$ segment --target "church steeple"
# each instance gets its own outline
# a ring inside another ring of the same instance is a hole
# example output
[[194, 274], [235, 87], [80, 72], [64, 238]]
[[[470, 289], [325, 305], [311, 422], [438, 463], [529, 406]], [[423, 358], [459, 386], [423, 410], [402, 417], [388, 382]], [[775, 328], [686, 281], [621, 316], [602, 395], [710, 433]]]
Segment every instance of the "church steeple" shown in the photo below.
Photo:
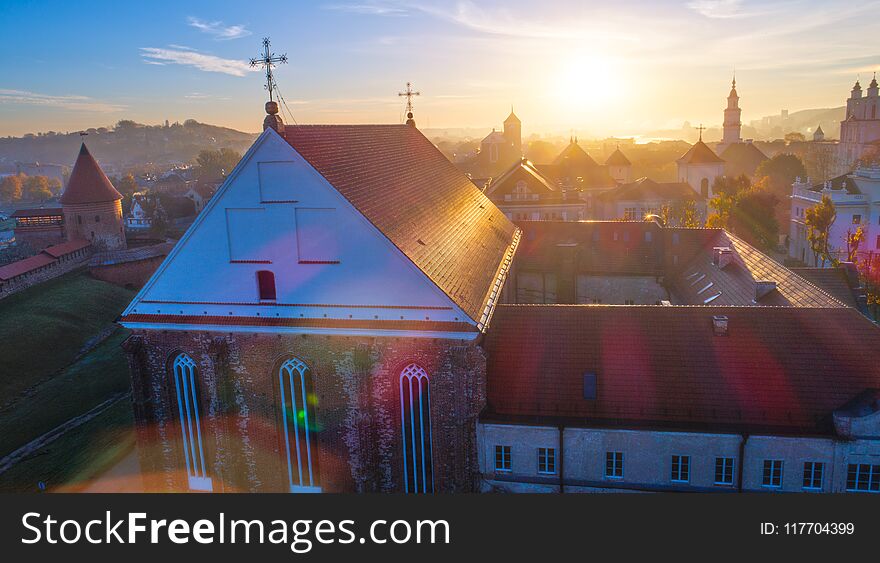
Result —
[[723, 134], [721, 145], [725, 147], [742, 141], [741, 136], [741, 110], [738, 105], [739, 97], [736, 88], [736, 79], [734, 73], [729, 95], [727, 99], [727, 107], [724, 111]]
[[521, 121], [514, 113], [513, 105], [511, 105], [511, 110], [509, 116], [504, 121], [504, 130], [503, 134], [506, 139], [513, 144], [514, 148], [518, 151], [521, 156], [522, 152], [521, 125]]

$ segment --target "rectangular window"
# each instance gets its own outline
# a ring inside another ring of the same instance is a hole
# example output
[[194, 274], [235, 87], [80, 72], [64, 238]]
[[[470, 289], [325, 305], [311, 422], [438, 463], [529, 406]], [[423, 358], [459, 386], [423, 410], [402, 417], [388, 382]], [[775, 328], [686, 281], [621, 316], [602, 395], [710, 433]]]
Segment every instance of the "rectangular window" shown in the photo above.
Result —
[[862, 464], [848, 464], [847, 479], [846, 490], [850, 492], [871, 492], [875, 493], [880, 492], [880, 465]]
[[652, 234], [649, 230], [644, 233], [645, 237], [645, 242], [649, 242], [648, 243], [652, 242]]
[[679, 233], [673, 233], [672, 236], [672, 244], [674, 245], [678, 245], [680, 241], [680, 237]]
[[672, 461], [671, 480], [674, 482], [689, 482], [689, 474], [690, 456], [672, 455]]
[[626, 299], [625, 301], [625, 305], [633, 305], [635, 304], [634, 300], [630, 299]]
[[783, 461], [781, 460], [764, 460], [763, 467], [763, 471], [762, 486], [766, 487], [777, 488], [781, 487], [782, 483]]
[[876, 242], [876, 249], [880, 249], [880, 235], [877, 235]]
[[619, 479], [623, 478], [623, 452], [609, 452], [606, 452], [606, 460], [605, 477], [612, 479]]
[[823, 485], [824, 463], [820, 462], [808, 462], [810, 461], [804, 463], [804, 469], [803, 488], [807, 490], [822, 490]]
[[716, 457], [715, 464], [715, 485], [733, 485], [733, 480], [734, 468], [735, 462], [734, 458], [728, 457]]
[[861, 215], [859, 214], [854, 214], [852, 217], [852, 224], [857, 225], [861, 224]]
[[335, 209], [317, 209], [297, 208], [295, 212], [296, 219], [297, 245], [300, 264], [334, 264], [339, 263], [340, 253], [340, 243], [338, 239], [338, 222]]
[[509, 446], [495, 445], [495, 471], [511, 471], [511, 447]]
[[538, 474], [555, 474], [555, 448], [538, 448]]
[[583, 378], [583, 398], [586, 400], [595, 400], [597, 397], [597, 375], [594, 373], [584, 373]]

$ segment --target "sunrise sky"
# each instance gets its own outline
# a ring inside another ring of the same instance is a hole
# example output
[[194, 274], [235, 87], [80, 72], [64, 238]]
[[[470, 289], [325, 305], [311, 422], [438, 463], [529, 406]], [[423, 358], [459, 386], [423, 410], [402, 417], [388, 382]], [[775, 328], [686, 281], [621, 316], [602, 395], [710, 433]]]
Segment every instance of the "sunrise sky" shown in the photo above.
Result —
[[781, 110], [841, 106], [859, 72], [866, 83], [880, 66], [880, 2], [700, 0], [680, 1], [501, 1], [397, 2], [393, 1], [261, 2], [204, 1], [148, 2], [81, 2], [4, 0], [0, 6], [0, 136], [52, 130], [65, 131], [111, 124], [123, 118], [148, 123], [192, 119], [250, 131], [260, 130], [265, 94], [261, 75], [249, 69], [246, 60], [259, 53], [261, 37], [270, 35], [276, 52], [287, 52], [291, 62], [277, 70], [278, 83], [298, 123], [400, 122], [404, 106], [396, 94], [409, 79], [422, 94], [415, 105], [420, 127], [499, 127], [513, 103], [527, 133], [576, 130], [581, 136], [628, 135], [679, 125], [685, 120], [719, 125], [734, 66], [736, 70], [744, 122]]

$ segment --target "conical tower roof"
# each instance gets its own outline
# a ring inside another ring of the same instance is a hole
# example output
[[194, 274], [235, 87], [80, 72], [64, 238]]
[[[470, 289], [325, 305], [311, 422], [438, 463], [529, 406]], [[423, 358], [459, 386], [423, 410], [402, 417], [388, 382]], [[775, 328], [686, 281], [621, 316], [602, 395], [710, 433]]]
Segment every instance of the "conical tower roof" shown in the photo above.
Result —
[[83, 142], [67, 186], [60, 199], [61, 204], [78, 204], [108, 202], [120, 200], [124, 197], [116, 190], [87, 148]]

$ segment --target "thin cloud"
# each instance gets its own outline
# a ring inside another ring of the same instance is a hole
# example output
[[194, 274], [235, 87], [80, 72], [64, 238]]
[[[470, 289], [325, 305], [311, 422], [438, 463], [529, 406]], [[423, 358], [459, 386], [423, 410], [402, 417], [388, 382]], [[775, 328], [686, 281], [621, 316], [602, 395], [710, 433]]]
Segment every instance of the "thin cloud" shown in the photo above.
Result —
[[168, 48], [143, 47], [140, 54], [147, 64], [175, 64], [194, 67], [200, 71], [221, 73], [241, 77], [257, 69], [251, 67], [248, 62], [234, 59], [227, 59], [191, 50]]
[[229, 40], [241, 38], [252, 34], [243, 24], [231, 25], [227, 26], [221, 21], [208, 22], [195, 17], [190, 16], [188, 19], [188, 25], [214, 37], [216, 40]]
[[331, 4], [322, 6], [323, 9], [363, 15], [392, 16], [404, 16], [408, 15], [407, 10], [398, 6], [385, 2], [363, 2], [361, 3]]
[[0, 104], [17, 104], [50, 107], [74, 111], [101, 113], [111, 113], [126, 110], [127, 106], [100, 101], [85, 96], [73, 95], [56, 96], [15, 89], [0, 89]]

